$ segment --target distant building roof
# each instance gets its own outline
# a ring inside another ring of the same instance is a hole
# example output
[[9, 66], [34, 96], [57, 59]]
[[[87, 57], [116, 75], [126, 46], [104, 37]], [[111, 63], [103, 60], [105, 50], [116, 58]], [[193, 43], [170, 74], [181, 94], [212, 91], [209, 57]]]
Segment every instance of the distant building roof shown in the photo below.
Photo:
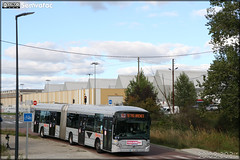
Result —
[[[12, 98], [16, 97], [16, 90], [9, 90], [5, 91], [1, 91], [1, 98], [4, 98], [9, 97], [7, 98], [14, 97]], [[43, 89], [19, 89], [19, 93], [22, 94], [39, 93], [43, 92]]]
[[65, 82], [64, 85], [63, 90], [72, 90], [83, 89], [87, 88], [87, 82]]
[[116, 88], [127, 88], [130, 82], [131, 81], [136, 79], [136, 77], [135, 79], [136, 75], [119, 75], [117, 80], [116, 83]]
[[50, 92], [63, 91], [64, 89], [64, 84], [46, 84], [44, 88], [44, 92]]
[[[116, 83], [116, 88], [127, 88], [130, 83], [130, 81], [134, 80], [135, 81], [136, 79], [136, 75], [119, 75]], [[153, 83], [154, 81], [154, 76], [146, 76], [149, 82]]]
[[[96, 79], [96, 88], [115, 88], [116, 82], [118, 80], [114, 79]], [[89, 79], [87, 83], [87, 88], [93, 88], [95, 87], [94, 83], [95, 85], [95, 79]]]
[[[201, 84], [203, 81], [203, 77], [204, 75], [207, 76], [207, 71], [193, 70], [175, 70], [174, 73], [174, 81], [176, 81], [177, 77], [179, 77], [182, 72], [183, 74], [183, 72], [188, 75], [189, 79], [189, 80], [193, 82], [196, 88], [199, 88], [195, 85], [199, 84], [197, 83], [197, 79]], [[164, 80], [164, 84], [166, 85], [170, 85], [171, 87], [172, 83], [172, 71], [168, 70], [157, 70], [155, 75], [158, 80], [160, 80], [161, 85], [163, 85], [163, 78]]]

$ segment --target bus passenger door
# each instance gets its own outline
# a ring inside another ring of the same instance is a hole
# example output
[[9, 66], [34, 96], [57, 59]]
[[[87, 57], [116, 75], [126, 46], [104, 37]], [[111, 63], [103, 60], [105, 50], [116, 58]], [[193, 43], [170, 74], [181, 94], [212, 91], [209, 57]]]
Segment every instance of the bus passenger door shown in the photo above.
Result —
[[103, 123], [103, 149], [106, 150], [111, 151], [112, 147], [112, 126], [113, 118], [105, 117], [104, 116]]
[[35, 111], [34, 121], [34, 125], [33, 132], [38, 133], [39, 128], [40, 116], [40, 111], [38, 110]]
[[55, 136], [55, 129], [57, 114], [57, 112], [50, 112], [50, 116], [49, 129], [49, 135], [51, 136]]
[[85, 137], [85, 131], [86, 121], [87, 117], [82, 115], [79, 115], [79, 120], [78, 135], [78, 142], [80, 145], [84, 145]]

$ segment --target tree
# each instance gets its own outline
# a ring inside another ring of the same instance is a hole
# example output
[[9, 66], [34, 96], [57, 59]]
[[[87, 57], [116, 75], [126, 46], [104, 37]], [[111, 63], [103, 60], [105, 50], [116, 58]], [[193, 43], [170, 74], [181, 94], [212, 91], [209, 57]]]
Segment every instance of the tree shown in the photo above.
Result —
[[125, 96], [126, 94], [124, 105], [137, 106], [143, 108], [147, 110], [151, 113], [153, 113], [159, 110], [159, 108], [156, 102], [157, 98], [157, 92], [152, 83], [148, 81], [147, 77], [144, 74], [142, 70], [139, 75], [139, 82], [137, 76], [136, 77], [136, 81], [132, 80], [128, 86], [125, 92]]
[[[239, 49], [239, 44], [240, 8], [240, 3], [236, 1], [227, 1], [220, 0], [216, 1], [210, 1], [211, 7], [207, 11], [206, 18], [209, 20], [207, 24], [211, 38], [211, 44], [213, 44], [213, 48], [215, 56], [215, 59], [211, 65], [208, 71], [208, 76], [203, 83], [202, 86], [204, 89], [202, 96], [206, 101], [212, 102], [212, 100], [217, 99], [221, 100], [220, 105], [223, 111], [222, 114], [222, 118], [225, 124], [227, 124], [225, 129], [230, 128], [238, 128], [239, 116], [239, 78], [239, 56], [240, 58]], [[219, 7], [222, 9], [217, 12], [215, 7]]]
[[179, 77], [178, 76], [174, 86], [175, 90], [175, 104], [179, 106], [180, 107], [184, 107], [193, 106], [196, 102], [197, 95], [195, 87], [193, 82], [190, 81], [188, 76], [183, 72], [184, 73], [181, 73]]

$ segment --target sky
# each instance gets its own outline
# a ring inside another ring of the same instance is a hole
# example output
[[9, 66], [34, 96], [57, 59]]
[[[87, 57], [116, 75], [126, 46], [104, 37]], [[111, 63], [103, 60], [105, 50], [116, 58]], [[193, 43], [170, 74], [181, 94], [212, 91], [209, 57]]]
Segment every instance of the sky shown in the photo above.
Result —
[[[154, 75], [157, 69], [166, 70], [172, 67], [172, 59], [174, 58], [176, 67], [180, 70], [198, 70], [207, 71], [214, 58], [214, 54], [211, 52], [212, 48], [210, 44], [211, 37], [208, 33], [207, 20], [205, 16], [210, 5], [209, 1], [157, 1], [119, 1], [115, 2], [111, 1], [106, 2], [102, 1], [93, 2], [89, 1], [74, 1], [70, 2], [64, 1], [25, 1], [20, 3], [20, 9], [3, 9], [1, 6], [1, 29], [2, 49], [1, 53], [2, 63], [1, 69], [2, 79], [2, 90], [14, 90], [16, 87], [16, 25], [15, 16], [25, 12], [35, 12], [34, 14], [20, 17], [18, 19], [19, 84], [23, 84], [19, 89], [43, 89], [47, 79], [52, 84], [60, 84], [71, 81], [88, 81], [89, 75], [94, 73], [94, 66], [90, 63], [95, 62], [100, 63], [96, 67], [97, 78], [117, 79], [118, 75], [137, 75], [138, 67], [137, 57], [140, 57], [140, 67], [146, 75]], [[179, 56], [177, 55], [195, 54], [197, 55]], [[92, 74], [89, 78], [95, 78]]]

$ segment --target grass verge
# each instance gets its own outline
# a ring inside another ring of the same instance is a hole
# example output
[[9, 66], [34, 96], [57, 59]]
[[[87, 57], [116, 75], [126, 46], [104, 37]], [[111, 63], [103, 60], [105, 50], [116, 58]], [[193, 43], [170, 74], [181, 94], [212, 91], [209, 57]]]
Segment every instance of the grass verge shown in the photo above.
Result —
[[233, 153], [234, 155], [238, 155], [239, 153], [239, 138], [235, 137], [231, 137], [225, 133], [222, 133], [212, 129], [207, 131], [203, 129], [194, 130], [190, 130], [184, 131], [171, 128], [172, 129], [159, 129], [153, 128], [151, 131], [151, 143], [159, 144], [164, 145], [171, 147], [180, 149], [187, 148], [198, 148], [221, 153]]
[[1, 115], [16, 115], [16, 113], [7, 113], [1, 112]]
[[[7, 134], [11, 135], [15, 135], [15, 130], [7, 129], [2, 129], [1, 132], [2, 135], [7, 135]], [[28, 134], [28, 137], [31, 138], [39, 138], [39, 136], [38, 135], [34, 135]], [[25, 138], [26, 134], [25, 133], [19, 132], [19, 136], [24, 136]]]

